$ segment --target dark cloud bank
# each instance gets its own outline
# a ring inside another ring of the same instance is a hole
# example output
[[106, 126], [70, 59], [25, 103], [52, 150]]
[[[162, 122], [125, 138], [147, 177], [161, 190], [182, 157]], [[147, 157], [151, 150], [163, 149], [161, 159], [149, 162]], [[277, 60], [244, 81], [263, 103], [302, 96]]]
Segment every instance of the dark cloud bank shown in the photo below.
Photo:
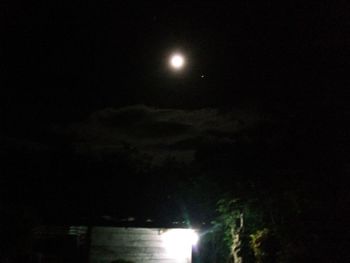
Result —
[[162, 109], [150, 107], [143, 105], [134, 105], [121, 108], [109, 108], [100, 110], [92, 114], [84, 121], [72, 125], [64, 129], [64, 133], [71, 135], [76, 138], [75, 147], [76, 151], [83, 154], [117, 152], [128, 146], [152, 157], [154, 163], [161, 163], [166, 159], [171, 158], [188, 163], [194, 160], [196, 151], [200, 147], [208, 145], [223, 144], [234, 144], [243, 131], [249, 130], [269, 121], [267, 117], [252, 111], [244, 111], [240, 110], [228, 112], [222, 112], [218, 109], [206, 108], [194, 110], [166, 109]]
[[[105, 215], [165, 218], [174, 218], [183, 213], [182, 209], [187, 207], [192, 217], [201, 220], [209, 220], [214, 212], [217, 197], [226, 192], [231, 191], [245, 195], [246, 188], [242, 187], [242, 181], [253, 191], [265, 191], [266, 186], [278, 189], [287, 188], [294, 182], [294, 188], [302, 187], [307, 192], [320, 193], [332, 183], [338, 183], [331, 179], [342, 162], [335, 140], [330, 140], [332, 134], [322, 127], [323, 122], [306, 114], [295, 116], [281, 115], [281, 117], [253, 109], [244, 108], [228, 111], [212, 108], [204, 108], [192, 110], [158, 108], [142, 105], [133, 105], [120, 108], [107, 108], [96, 111], [83, 120], [69, 125], [57, 125], [50, 132], [49, 141], [41, 140], [40, 143], [7, 137], [0, 137], [1, 155], [7, 164], [2, 168], [3, 181], [2, 188], [4, 194], [13, 198], [12, 202], [29, 204], [39, 211], [50, 222], [64, 222], [87, 215]], [[173, 159], [179, 162], [168, 162]]]

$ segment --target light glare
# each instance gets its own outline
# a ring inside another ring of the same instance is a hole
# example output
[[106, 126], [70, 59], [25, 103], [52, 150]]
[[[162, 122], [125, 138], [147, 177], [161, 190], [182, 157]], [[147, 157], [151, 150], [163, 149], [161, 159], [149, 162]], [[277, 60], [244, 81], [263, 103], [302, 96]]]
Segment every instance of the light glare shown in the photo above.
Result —
[[169, 256], [173, 258], [182, 259], [187, 258], [191, 258], [192, 245], [193, 246], [197, 244], [199, 238], [197, 233], [193, 230], [189, 229], [173, 229], [167, 231], [162, 234], [162, 238], [163, 244]]
[[184, 66], [185, 60], [183, 56], [179, 54], [176, 54], [171, 57], [170, 62], [171, 66], [175, 69], [180, 69]]

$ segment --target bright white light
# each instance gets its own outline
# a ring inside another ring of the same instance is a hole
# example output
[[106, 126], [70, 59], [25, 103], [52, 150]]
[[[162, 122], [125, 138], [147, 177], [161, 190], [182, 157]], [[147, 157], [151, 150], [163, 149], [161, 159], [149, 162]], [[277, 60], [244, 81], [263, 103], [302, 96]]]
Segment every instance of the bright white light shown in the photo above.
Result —
[[192, 246], [196, 245], [199, 239], [198, 234], [194, 230], [188, 229], [170, 229], [162, 234], [162, 238], [163, 244], [167, 252], [170, 257], [175, 258], [179, 260], [182, 259], [191, 258]]
[[185, 60], [183, 56], [179, 54], [174, 54], [173, 56], [172, 54], [170, 61], [170, 65], [175, 69], [180, 69], [184, 66], [185, 62]]
[[192, 230], [189, 234], [189, 238], [190, 242], [192, 245], [193, 246], [197, 245], [197, 244], [199, 240], [199, 236], [196, 232]]

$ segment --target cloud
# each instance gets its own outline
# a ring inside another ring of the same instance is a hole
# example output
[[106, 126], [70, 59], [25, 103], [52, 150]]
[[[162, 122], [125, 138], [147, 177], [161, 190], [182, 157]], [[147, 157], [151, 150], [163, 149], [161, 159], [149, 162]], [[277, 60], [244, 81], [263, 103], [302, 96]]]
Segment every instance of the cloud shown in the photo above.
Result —
[[41, 143], [33, 141], [26, 139], [21, 139], [0, 134], [0, 154], [7, 154], [10, 152], [27, 154], [40, 153], [44, 152], [48, 150], [47, 146]]
[[96, 152], [117, 151], [128, 145], [137, 149], [141, 152], [152, 156], [155, 162], [161, 162], [168, 157], [172, 157], [180, 161], [191, 162], [194, 158], [196, 150], [200, 145], [211, 144], [227, 144], [234, 143], [236, 134], [243, 130], [255, 125], [263, 120], [255, 113], [243, 111], [227, 112], [222, 112], [217, 109], [210, 108], [206, 108], [194, 110], [170, 109], [162, 109], [150, 107], [143, 105], [134, 105], [122, 108], [111, 108], [103, 109], [93, 113], [87, 120], [72, 125], [67, 131], [74, 134], [79, 140], [76, 145], [78, 151], [85, 152], [89, 149]]

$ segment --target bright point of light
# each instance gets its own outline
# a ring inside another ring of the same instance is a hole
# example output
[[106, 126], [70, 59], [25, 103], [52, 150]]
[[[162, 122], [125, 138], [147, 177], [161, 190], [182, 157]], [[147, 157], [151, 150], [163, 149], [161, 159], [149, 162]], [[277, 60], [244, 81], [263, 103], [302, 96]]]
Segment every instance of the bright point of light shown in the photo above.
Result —
[[179, 54], [175, 54], [171, 56], [170, 62], [171, 66], [175, 69], [180, 69], [184, 66], [185, 62], [185, 60], [183, 56]]
[[162, 234], [162, 238], [163, 244], [167, 252], [170, 257], [179, 259], [190, 258], [191, 256], [192, 246], [196, 245], [199, 239], [198, 235], [194, 230], [188, 229], [172, 229], [167, 231]]

